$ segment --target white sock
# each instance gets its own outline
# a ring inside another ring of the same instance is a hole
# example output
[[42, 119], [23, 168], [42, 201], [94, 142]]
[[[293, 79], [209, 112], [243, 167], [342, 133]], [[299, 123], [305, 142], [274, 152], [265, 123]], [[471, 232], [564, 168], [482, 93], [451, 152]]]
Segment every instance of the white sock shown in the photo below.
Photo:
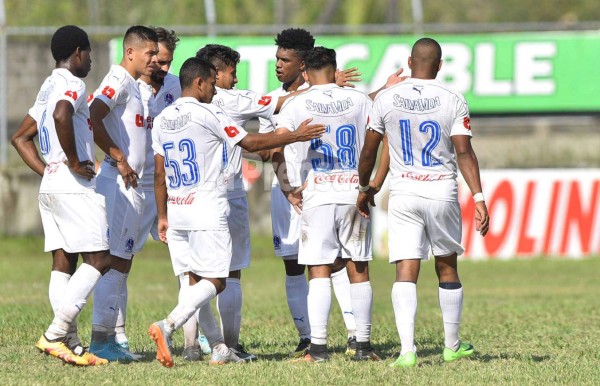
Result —
[[311, 334], [308, 312], [307, 305], [307, 298], [309, 291], [308, 283], [304, 274], [292, 276], [286, 275], [286, 293], [288, 306], [292, 316], [295, 325], [301, 338], [309, 338]]
[[125, 279], [125, 274], [114, 269], [110, 269], [102, 278], [98, 283], [94, 291], [94, 299], [92, 321], [92, 341], [103, 341], [114, 335], [118, 312], [119, 302], [121, 292], [121, 288]]
[[331, 274], [332, 284], [337, 301], [340, 307], [346, 328], [348, 333], [348, 337], [356, 336], [356, 327], [355, 314], [354, 316], [350, 292], [350, 282], [348, 277], [346, 268]]
[[55, 314], [64, 298], [69, 280], [72, 275], [58, 271], [51, 271], [48, 294], [51, 306]]
[[64, 299], [56, 313], [54, 320], [46, 332], [46, 337], [51, 340], [65, 337], [68, 332], [70, 325], [81, 311], [86, 303], [87, 299], [102, 276], [100, 272], [90, 265], [83, 263], [76, 271], [70, 279], [66, 288]]
[[463, 289], [462, 288], [449, 290], [448, 289], [438, 288], [439, 294], [439, 302], [442, 314], [444, 328], [445, 342], [445, 346], [455, 351], [459, 348], [460, 343], [458, 335], [459, 335], [463, 304]]
[[215, 285], [208, 280], [202, 279], [196, 284], [180, 290], [180, 300], [178, 304], [169, 315], [168, 319], [171, 323], [171, 327], [174, 331], [179, 328], [201, 307], [208, 303], [215, 297], [217, 293]]
[[411, 352], [416, 352], [416, 347], [414, 343], [414, 330], [417, 307], [417, 297], [416, 284], [411, 282], [395, 282], [392, 289], [392, 300], [394, 311], [396, 324], [401, 343], [401, 355]]
[[126, 316], [128, 297], [128, 290], [127, 281], [129, 273], [125, 273], [123, 283], [121, 287], [119, 302], [119, 306], [117, 315], [117, 319], [115, 329], [115, 339], [117, 343], [123, 342], [127, 342], [128, 339], [125, 333]]
[[[50, 276], [49, 291], [49, 297], [52, 308], [55, 314], [59, 308], [61, 303], [65, 297], [67, 285], [72, 275], [58, 271], [52, 271]], [[81, 345], [81, 343], [77, 334], [77, 319], [74, 319], [69, 326], [67, 334], [67, 338], [69, 346], [70, 347]]]
[[217, 322], [211, 306], [210, 302], [198, 309], [196, 316], [198, 323], [202, 330], [211, 348], [214, 348], [216, 345], [224, 343], [224, 339], [220, 328]]
[[[184, 338], [184, 346], [185, 348], [194, 346], [198, 345], [197, 339], [198, 337], [198, 322], [196, 317], [190, 317], [186, 323], [182, 327]], [[180, 274], [179, 279], [180, 289], [185, 287], [189, 287], [189, 275], [185, 274]]]
[[226, 278], [226, 289], [217, 296], [217, 308], [220, 316], [222, 332], [225, 340], [225, 344], [229, 347], [234, 347], [238, 344], [241, 325], [242, 292], [240, 283], [240, 279], [232, 278]]
[[354, 311], [354, 316], [356, 323], [356, 336], [357, 342], [370, 342], [373, 294], [370, 281], [350, 284], [352, 308]]
[[309, 291], [307, 299], [308, 316], [309, 316], [311, 332], [311, 343], [319, 345], [327, 345], [327, 334], [328, 320], [331, 304], [331, 278], [316, 278], [309, 281]]

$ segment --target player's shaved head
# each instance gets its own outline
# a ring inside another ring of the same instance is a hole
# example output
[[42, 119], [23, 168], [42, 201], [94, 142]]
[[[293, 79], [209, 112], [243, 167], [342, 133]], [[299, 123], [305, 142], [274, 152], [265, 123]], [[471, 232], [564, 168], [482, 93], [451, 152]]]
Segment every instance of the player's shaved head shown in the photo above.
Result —
[[282, 31], [275, 37], [275, 42], [278, 47], [285, 49], [291, 49], [297, 51], [298, 56], [303, 59], [304, 54], [314, 47], [315, 39], [307, 30], [299, 28], [290, 28]]
[[219, 70], [223, 70], [227, 67], [236, 67], [240, 60], [240, 54], [231, 48], [223, 45], [213, 44], [208, 44], [196, 52], [196, 56], [197, 58], [210, 62]]
[[146, 43], [150, 41], [158, 43], [158, 36], [154, 29], [145, 26], [137, 25], [135, 26], [131, 26], [126, 32], [123, 41], [123, 49], [125, 50], [131, 47], [137, 47], [145, 45]]
[[212, 76], [217, 70], [213, 64], [205, 60], [195, 57], [191, 57], [186, 60], [183, 64], [180, 70], [179, 77], [180, 85], [182, 90], [187, 88], [193, 85], [195, 79], [200, 78], [206, 80]]
[[442, 53], [441, 47], [438, 42], [430, 38], [421, 38], [412, 46], [411, 56], [413, 65], [419, 68], [432, 70], [433, 68], [437, 72], [441, 61]]
[[169, 52], [173, 53], [175, 50], [177, 45], [180, 40], [177, 36], [174, 30], [170, 31], [164, 28], [160, 27], [151, 27], [156, 33], [158, 38], [158, 42], [164, 45]]
[[318, 70], [329, 67], [333, 68], [334, 70], [337, 68], [336, 57], [336, 52], [332, 49], [327, 48], [319, 46], [320, 47], [315, 47], [307, 52], [304, 59], [305, 67], [306, 71], [314, 70]]

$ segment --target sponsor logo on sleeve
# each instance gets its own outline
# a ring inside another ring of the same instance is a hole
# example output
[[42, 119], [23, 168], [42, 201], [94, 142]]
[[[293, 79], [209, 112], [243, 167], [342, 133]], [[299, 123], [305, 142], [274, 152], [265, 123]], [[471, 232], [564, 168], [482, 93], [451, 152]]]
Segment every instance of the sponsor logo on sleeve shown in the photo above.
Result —
[[267, 106], [271, 103], [272, 97], [270, 96], [262, 96], [260, 100], [258, 102], [259, 105]]

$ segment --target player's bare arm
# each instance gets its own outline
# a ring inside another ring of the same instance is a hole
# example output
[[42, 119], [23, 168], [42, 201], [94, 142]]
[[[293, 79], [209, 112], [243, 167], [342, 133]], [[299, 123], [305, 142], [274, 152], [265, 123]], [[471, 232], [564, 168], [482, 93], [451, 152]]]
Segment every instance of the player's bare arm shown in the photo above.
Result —
[[100, 147], [100, 149], [116, 161], [118, 170], [122, 177], [125, 184], [126, 188], [133, 187], [137, 187], [138, 174], [130, 167], [124, 154], [111, 139], [102, 120], [109, 114], [110, 110], [109, 107], [103, 102], [95, 98], [90, 107], [90, 119], [92, 123], [95, 143]]
[[[451, 137], [455, 150], [457, 158], [457, 163], [462, 175], [472, 194], [482, 193], [478, 161], [475, 153], [471, 145], [471, 138], [466, 135], [455, 135]], [[489, 229], [489, 217], [485, 201], [482, 200], [475, 203], [475, 211], [476, 229], [480, 232], [482, 236], [486, 235]]]
[[37, 123], [30, 115], [26, 115], [19, 128], [14, 134], [11, 139], [12, 144], [26, 164], [35, 172], [42, 177], [46, 165], [40, 156], [33, 140], [38, 135]]
[[312, 117], [303, 122], [298, 128], [298, 130], [292, 131], [286, 130], [286, 132], [278, 135], [273, 132], [272, 133], [258, 134], [249, 134], [240, 141], [239, 145], [248, 152], [253, 152], [280, 147], [289, 144], [296, 142], [302, 142], [309, 141], [316, 138], [320, 138], [325, 131], [325, 126], [321, 124], [310, 124]]
[[[376, 192], [374, 188], [370, 186], [370, 176], [375, 166], [379, 145], [383, 139], [383, 135], [371, 129], [366, 131], [365, 142], [360, 155], [358, 167], [359, 183], [359, 194], [357, 200], [357, 209], [360, 215], [366, 218], [369, 218], [370, 212], [369, 203], [373, 201], [373, 197]], [[366, 187], [364, 191], [362, 187]]]
[[384, 135], [382, 143], [381, 153], [378, 168], [377, 168], [375, 177], [371, 181], [369, 185], [374, 189], [377, 194], [380, 191], [384, 183], [388, 173], [390, 164], [389, 147], [387, 135]]
[[[303, 200], [302, 191], [305, 187], [296, 187], [292, 186], [288, 178], [287, 163], [285, 158], [284, 147], [280, 147], [272, 150], [272, 163], [273, 169], [280, 186], [281, 191], [297, 213], [301, 215], [302, 209], [302, 202]], [[275, 130], [275, 135], [285, 135], [289, 130], [282, 128]]]
[[156, 153], [154, 157], [155, 167], [154, 182], [155, 200], [157, 208], [157, 213], [158, 223], [157, 225], [159, 238], [163, 243], [167, 243], [166, 233], [168, 228], [167, 211], [167, 190], [165, 176], [164, 157]]
[[359, 77], [363, 74], [359, 72], [357, 67], [353, 67], [348, 69], [342, 70], [336, 70], [335, 78], [335, 82], [338, 86], [345, 87], [350, 87], [354, 88], [355, 86], [353, 83], [359, 82], [363, 79]]
[[374, 100], [378, 93], [381, 91], [401, 82], [409, 78], [408, 76], [401, 76], [404, 70], [405, 69], [401, 68], [395, 72], [388, 77], [384, 86], [379, 89], [375, 91], [370, 93], [369, 96], [372, 100]]
[[80, 161], [77, 154], [76, 146], [73, 123], [73, 118], [74, 110], [72, 104], [65, 100], [61, 100], [56, 105], [53, 115], [57, 135], [60, 145], [64, 152], [67, 159], [66, 164], [73, 172], [89, 181], [96, 175], [94, 168], [94, 163], [90, 160]]

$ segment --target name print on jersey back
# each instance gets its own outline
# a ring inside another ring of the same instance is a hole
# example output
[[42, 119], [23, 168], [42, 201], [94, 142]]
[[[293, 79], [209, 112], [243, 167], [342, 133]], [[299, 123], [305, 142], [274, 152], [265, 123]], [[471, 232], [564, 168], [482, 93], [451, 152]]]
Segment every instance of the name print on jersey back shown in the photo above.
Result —
[[299, 149], [298, 153], [301, 181], [307, 185], [303, 193], [304, 209], [316, 206], [333, 203], [346, 204], [354, 204], [356, 200], [357, 167], [358, 159], [364, 140], [367, 117], [372, 103], [366, 95], [358, 91], [339, 87], [334, 84], [314, 85], [310, 90], [294, 98], [284, 106], [278, 118], [277, 126], [294, 130], [306, 119], [313, 118], [313, 123], [326, 124], [326, 131], [322, 137], [305, 144], [296, 145]]

